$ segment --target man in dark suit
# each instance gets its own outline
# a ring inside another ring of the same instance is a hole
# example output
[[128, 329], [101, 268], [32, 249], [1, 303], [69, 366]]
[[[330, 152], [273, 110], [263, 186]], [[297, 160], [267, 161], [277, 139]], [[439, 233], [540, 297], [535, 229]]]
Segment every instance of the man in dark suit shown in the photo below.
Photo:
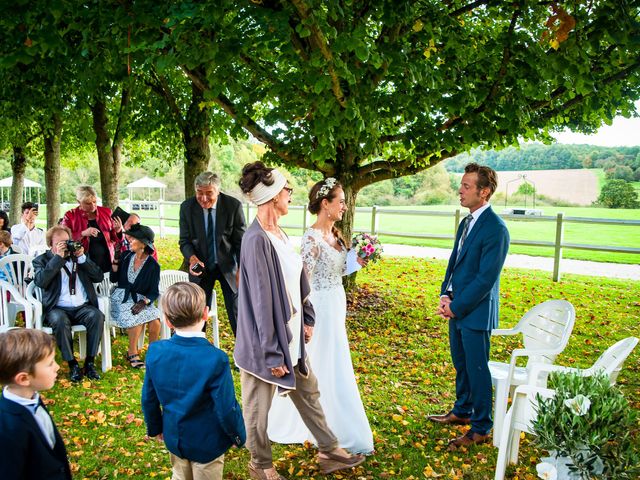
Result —
[[[47, 231], [46, 238], [50, 250], [33, 259], [34, 275], [34, 283], [42, 289], [42, 301], [44, 309], [45, 321], [51, 326], [63, 359], [69, 363], [71, 381], [78, 382], [85, 376], [93, 380], [99, 380], [100, 376], [95, 369], [95, 359], [103, 334], [104, 315], [98, 308], [97, 295], [93, 284], [103, 281], [103, 273], [99, 266], [87, 257], [82, 246], [77, 241], [71, 253], [68, 242], [72, 236], [69, 227], [57, 225]], [[71, 325], [85, 325], [87, 332], [87, 353], [83, 371], [74, 356], [71, 329]]]
[[498, 327], [499, 279], [509, 246], [509, 233], [503, 221], [493, 211], [488, 203], [497, 186], [497, 174], [490, 168], [472, 163], [466, 166], [459, 191], [461, 205], [469, 209], [470, 213], [460, 225], [442, 286], [438, 313], [449, 321], [449, 340], [452, 359], [456, 372], [456, 403], [448, 414], [429, 416], [430, 420], [442, 424], [471, 424], [470, 430], [464, 435], [449, 442], [449, 451], [460, 447], [487, 442], [493, 424], [491, 416], [492, 406], [492, 382], [488, 364], [491, 330]]
[[204, 172], [195, 177], [195, 196], [186, 200], [181, 204], [179, 217], [180, 227], [179, 245], [184, 258], [184, 266], [188, 268], [190, 281], [198, 284], [205, 291], [207, 305], [211, 307], [212, 291], [216, 280], [220, 282], [226, 309], [234, 337], [236, 333], [237, 315], [237, 271], [242, 238], [246, 229], [246, 225], [241, 202], [233, 197], [220, 192], [220, 178], [212, 172]]

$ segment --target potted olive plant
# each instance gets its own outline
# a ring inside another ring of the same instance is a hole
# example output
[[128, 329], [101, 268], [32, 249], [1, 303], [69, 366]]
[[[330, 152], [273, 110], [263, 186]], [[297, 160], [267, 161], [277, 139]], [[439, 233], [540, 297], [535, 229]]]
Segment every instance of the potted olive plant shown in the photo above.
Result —
[[537, 418], [533, 424], [536, 445], [550, 453], [551, 457], [544, 460], [537, 468], [539, 477], [545, 479], [635, 479], [640, 478], [638, 445], [640, 441], [637, 412], [633, 411], [618, 388], [610, 385], [608, 377], [604, 375], [585, 377], [575, 373], [553, 373], [550, 379], [550, 387], [555, 389], [555, 396], [545, 400], [538, 396]]

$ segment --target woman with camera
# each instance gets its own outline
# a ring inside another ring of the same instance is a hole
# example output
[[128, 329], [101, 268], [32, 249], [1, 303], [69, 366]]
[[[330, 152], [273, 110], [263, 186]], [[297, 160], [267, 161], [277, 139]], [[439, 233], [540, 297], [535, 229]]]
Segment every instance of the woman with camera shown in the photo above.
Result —
[[111, 294], [111, 314], [113, 322], [119, 327], [127, 330], [129, 344], [126, 358], [132, 368], [144, 368], [144, 362], [140, 359], [138, 349], [138, 340], [144, 329], [144, 325], [148, 324], [150, 344], [158, 339], [160, 331], [160, 311], [152, 304], [159, 297], [160, 266], [151, 255], [154, 249], [153, 243], [154, 233], [149, 227], [138, 224], [134, 224], [125, 233], [130, 245], [130, 251], [124, 252], [119, 260], [114, 260], [112, 267], [111, 281], [118, 284]]
[[122, 224], [117, 218], [112, 220], [112, 212], [108, 207], [97, 206], [97, 195], [92, 186], [79, 186], [76, 191], [76, 196], [79, 206], [66, 212], [62, 221], [62, 225], [69, 227], [72, 233], [72, 239], [81, 243], [88, 257], [102, 269], [105, 273], [111, 271], [111, 266], [114, 256], [114, 252], [119, 244], [118, 232], [122, 232]]

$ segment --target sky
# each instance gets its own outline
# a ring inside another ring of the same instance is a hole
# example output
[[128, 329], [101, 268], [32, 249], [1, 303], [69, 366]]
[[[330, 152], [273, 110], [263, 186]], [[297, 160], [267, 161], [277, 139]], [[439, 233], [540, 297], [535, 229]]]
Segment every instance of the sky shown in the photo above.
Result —
[[[615, 117], [611, 126], [605, 125], [599, 129], [597, 133], [592, 135], [587, 135], [575, 133], [568, 131], [553, 135], [560, 144], [586, 144], [611, 147], [624, 146], [640, 146], [640, 118], [633, 118]], [[640, 101], [636, 105], [636, 110], [640, 113]]]

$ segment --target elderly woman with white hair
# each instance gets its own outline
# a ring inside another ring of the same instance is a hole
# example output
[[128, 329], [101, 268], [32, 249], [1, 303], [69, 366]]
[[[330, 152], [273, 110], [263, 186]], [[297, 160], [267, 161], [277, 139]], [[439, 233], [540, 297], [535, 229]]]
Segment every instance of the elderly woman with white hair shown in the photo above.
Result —
[[357, 466], [365, 460], [363, 456], [350, 454], [338, 446], [338, 440], [328, 426], [320, 403], [317, 380], [307, 360], [305, 346], [312, 336], [314, 323], [314, 310], [308, 300], [310, 289], [307, 276], [303, 269], [302, 259], [278, 224], [280, 217], [287, 214], [292, 191], [282, 173], [258, 161], [244, 166], [239, 184], [243, 192], [258, 208], [256, 218], [244, 234], [240, 259], [237, 335], [234, 356], [236, 366], [240, 369], [243, 409], [247, 434], [246, 445], [251, 455], [249, 466], [250, 478], [258, 480], [284, 480], [273, 467], [270, 441], [267, 433], [268, 415], [274, 394], [289, 395], [303, 420], [317, 441], [319, 466], [324, 474]]
[[122, 231], [122, 224], [118, 218], [112, 218], [112, 212], [109, 208], [97, 205], [97, 194], [93, 187], [86, 185], [76, 188], [76, 196], [79, 206], [66, 212], [62, 220], [61, 224], [68, 227], [72, 233], [72, 239], [81, 243], [87, 256], [105, 272], [110, 272], [115, 250], [119, 244], [118, 233]]

